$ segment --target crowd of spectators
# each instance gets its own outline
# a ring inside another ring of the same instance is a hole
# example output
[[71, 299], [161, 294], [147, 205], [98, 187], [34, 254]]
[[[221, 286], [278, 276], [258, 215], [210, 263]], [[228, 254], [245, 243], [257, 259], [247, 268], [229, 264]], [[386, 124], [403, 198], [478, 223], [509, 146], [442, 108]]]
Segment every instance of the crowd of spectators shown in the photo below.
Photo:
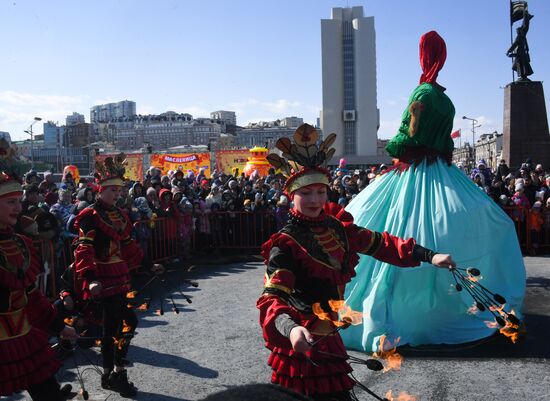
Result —
[[[265, 238], [286, 224], [291, 201], [283, 192], [284, 179], [272, 169], [263, 177], [255, 172], [249, 177], [236, 171], [231, 174], [214, 172], [207, 177], [203, 168], [197, 175], [192, 171], [172, 171], [163, 176], [160, 170], [152, 166], [147, 172], [143, 182], [127, 182], [117, 205], [126, 210], [134, 225], [134, 236], [146, 248], [154, 232], [156, 220], [165, 217], [165, 239], [169, 242], [179, 238], [179, 256], [184, 259], [191, 256], [192, 250], [208, 252], [208, 248], [216, 248], [228, 241], [247, 241], [251, 244], [257, 243], [258, 237]], [[96, 192], [95, 184], [82, 179], [76, 184], [69, 172], [64, 176], [61, 183], [56, 185], [51, 174], [45, 173], [42, 178], [34, 171], [25, 174], [25, 181], [22, 216], [17, 229], [36, 239], [53, 240], [58, 251], [78, 235], [74, 226], [75, 217], [80, 211], [94, 203]], [[550, 227], [550, 173], [545, 172], [541, 164], [533, 165], [529, 159], [516, 171], [511, 171], [503, 159], [494, 171], [488, 168], [485, 161], [481, 160], [473, 170], [465, 173], [496, 202], [506, 209], [513, 219], [523, 224], [528, 220], [531, 233], [531, 239], [536, 252], [544, 228]], [[332, 178], [329, 191], [329, 201], [345, 206], [365, 187], [389, 168], [384, 164], [364, 170], [349, 170], [342, 159], [340, 165], [331, 171]]]

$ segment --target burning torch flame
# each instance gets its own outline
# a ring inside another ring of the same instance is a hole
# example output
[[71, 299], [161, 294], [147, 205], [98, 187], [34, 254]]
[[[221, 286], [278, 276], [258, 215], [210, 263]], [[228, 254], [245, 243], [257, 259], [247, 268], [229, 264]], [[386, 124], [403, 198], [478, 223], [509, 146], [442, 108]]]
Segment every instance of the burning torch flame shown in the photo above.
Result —
[[312, 306], [313, 313], [321, 320], [330, 320], [336, 327], [362, 324], [362, 320], [365, 315], [361, 312], [352, 310], [349, 306], [345, 304], [344, 300], [329, 300], [328, 303], [332, 311], [336, 313], [338, 317], [334, 320], [331, 316], [331, 313], [325, 312], [319, 303], [314, 303]]
[[137, 293], [137, 291], [129, 291], [128, 293], [127, 291], [126, 298], [129, 299], [134, 299], [136, 297]]
[[417, 399], [416, 397], [408, 394], [409, 393], [404, 392], [400, 392], [400, 393], [395, 399], [392, 394], [392, 390], [387, 390], [389, 391], [385, 394], [385, 398], [389, 401], [416, 401]]
[[498, 323], [495, 321], [484, 321], [484, 322], [486, 326], [487, 327], [493, 329], [499, 327]]
[[127, 334], [131, 334], [133, 330], [131, 326], [127, 324], [128, 323], [124, 320], [123, 319], [122, 336], [118, 337], [113, 337], [114, 345], [121, 351], [126, 344], [127, 342], [127, 336], [124, 335]]
[[393, 345], [387, 339], [386, 335], [382, 335], [380, 338], [379, 347], [379, 351], [373, 353], [373, 357], [385, 360], [386, 362], [383, 372], [387, 372], [391, 370], [400, 370], [403, 358], [396, 350], [396, 347], [400, 340], [400, 338], [397, 338]]
[[472, 305], [468, 308], [467, 313], [471, 315], [477, 314], [479, 312], [479, 308], [478, 310], [475, 300]]

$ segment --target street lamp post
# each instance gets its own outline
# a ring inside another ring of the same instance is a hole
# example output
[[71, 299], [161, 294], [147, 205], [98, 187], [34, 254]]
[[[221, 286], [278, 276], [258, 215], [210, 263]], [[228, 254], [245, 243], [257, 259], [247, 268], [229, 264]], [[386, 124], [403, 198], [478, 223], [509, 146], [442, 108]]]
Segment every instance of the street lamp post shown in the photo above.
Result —
[[472, 135], [472, 156], [473, 162], [472, 160], [472, 165], [475, 164], [476, 157], [475, 150], [475, 128], [481, 127], [481, 124], [477, 125], [474, 125], [478, 122], [476, 119], [470, 118], [466, 116], [463, 116], [462, 119], [470, 120], [472, 123], [472, 129], [471, 127]]
[[40, 121], [43, 119], [39, 117], [34, 117], [34, 119], [32, 123], [30, 124], [29, 129], [24, 131], [26, 133], [30, 135], [31, 139], [31, 169], [34, 169], [34, 157], [33, 140], [34, 140], [32, 128], [35, 123]]

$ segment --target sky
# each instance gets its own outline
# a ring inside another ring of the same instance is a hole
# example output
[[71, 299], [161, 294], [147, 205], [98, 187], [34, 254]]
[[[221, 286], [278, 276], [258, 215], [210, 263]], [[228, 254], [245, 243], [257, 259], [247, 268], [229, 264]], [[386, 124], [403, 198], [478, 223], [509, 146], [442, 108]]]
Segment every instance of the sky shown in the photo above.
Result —
[[[65, 117], [75, 111], [89, 119], [89, 110], [94, 105], [123, 100], [135, 100], [138, 114], [159, 114], [169, 110], [189, 113], [196, 117], [208, 117], [212, 110], [231, 110], [236, 112], [238, 125], [293, 116], [303, 117], [305, 122], [315, 123], [322, 105], [321, 52], [321, 19], [330, 19], [332, 7], [363, 6], [365, 16], [375, 17], [377, 61], [377, 101], [381, 119], [379, 138], [390, 138], [395, 134], [409, 95], [417, 84], [421, 72], [418, 59], [418, 41], [423, 33], [435, 29], [447, 42], [447, 61], [437, 81], [445, 87], [456, 108], [455, 129], [462, 129], [463, 140], [471, 141], [471, 121], [461, 119], [465, 116], [479, 120], [476, 135], [502, 130], [504, 88], [512, 79], [511, 60], [505, 54], [511, 43], [508, 0], [384, 0], [349, 1], [343, 0], [79, 0], [0, 0], [0, 131], [9, 131], [13, 139], [27, 139], [25, 132], [36, 116], [64, 124]], [[534, 80], [550, 82], [550, 0], [529, 0], [529, 11], [534, 15], [528, 36]], [[42, 123], [33, 125], [34, 134], [42, 134]], [[550, 106], [547, 86], [546, 105]]]

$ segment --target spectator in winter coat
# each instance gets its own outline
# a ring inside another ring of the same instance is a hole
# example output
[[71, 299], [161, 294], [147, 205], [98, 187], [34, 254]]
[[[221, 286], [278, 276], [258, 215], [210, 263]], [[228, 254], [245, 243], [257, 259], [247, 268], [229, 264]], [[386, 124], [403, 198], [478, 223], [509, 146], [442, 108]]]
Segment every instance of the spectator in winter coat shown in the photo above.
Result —
[[130, 188], [129, 194], [132, 200], [134, 202], [137, 198], [145, 196], [144, 195], [144, 188], [142, 184], [138, 181], [133, 184], [131, 190]]
[[510, 170], [506, 163], [504, 159], [501, 159], [497, 168], [496, 173], [495, 175], [503, 180], [504, 180], [506, 176], [510, 173]]
[[160, 204], [157, 192], [156, 191], [153, 187], [149, 188], [148, 188], [146, 192], [146, 196], [149, 206], [153, 213], [157, 213], [158, 212], [160, 208]]

